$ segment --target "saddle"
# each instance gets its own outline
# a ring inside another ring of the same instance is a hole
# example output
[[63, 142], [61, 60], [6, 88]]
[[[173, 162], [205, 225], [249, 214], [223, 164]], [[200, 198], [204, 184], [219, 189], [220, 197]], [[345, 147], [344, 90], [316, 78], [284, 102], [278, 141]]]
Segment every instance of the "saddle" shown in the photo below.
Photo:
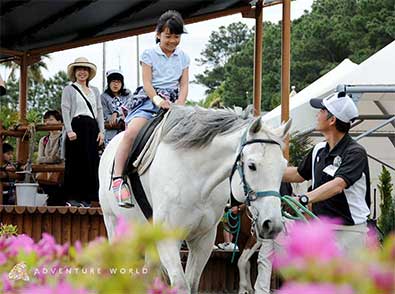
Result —
[[127, 177], [130, 179], [132, 191], [137, 203], [140, 207], [145, 217], [149, 220], [152, 216], [152, 208], [147, 198], [141, 182], [140, 177], [138, 173], [138, 168], [133, 164], [137, 159], [143, 150], [148, 141], [156, 128], [162, 120], [167, 110], [163, 110], [161, 109], [154, 118], [151, 119], [141, 130], [135, 140], [133, 145], [131, 149], [127, 160], [124, 167], [123, 176]]

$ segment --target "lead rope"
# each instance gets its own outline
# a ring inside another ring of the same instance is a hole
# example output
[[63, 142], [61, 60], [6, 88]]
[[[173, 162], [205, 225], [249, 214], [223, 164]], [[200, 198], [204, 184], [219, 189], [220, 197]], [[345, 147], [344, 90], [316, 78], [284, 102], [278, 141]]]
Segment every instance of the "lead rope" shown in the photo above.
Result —
[[[224, 229], [228, 232], [232, 234], [235, 234], [236, 232], [236, 237], [235, 239], [234, 246], [232, 254], [231, 262], [233, 264], [236, 253], [236, 248], [238, 241], [241, 225], [240, 212], [235, 216], [233, 216], [231, 211], [230, 209], [225, 213], [224, 217], [228, 227], [227, 229], [224, 225]], [[230, 223], [230, 219], [234, 220], [236, 221], [235, 225], [233, 225]]]
[[281, 197], [281, 201], [286, 204], [295, 212], [296, 216], [293, 215], [282, 209], [282, 215], [287, 218], [293, 220], [301, 220], [305, 222], [309, 222], [308, 221], [305, 216], [304, 213], [314, 219], [318, 219], [319, 218], [306, 207], [302, 205], [299, 201], [295, 199], [295, 197], [285, 195]]

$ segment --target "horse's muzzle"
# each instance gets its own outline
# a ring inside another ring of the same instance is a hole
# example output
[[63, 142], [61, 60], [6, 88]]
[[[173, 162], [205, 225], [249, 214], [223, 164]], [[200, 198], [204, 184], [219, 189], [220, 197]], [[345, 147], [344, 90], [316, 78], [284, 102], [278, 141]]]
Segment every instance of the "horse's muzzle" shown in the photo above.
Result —
[[278, 234], [282, 231], [283, 227], [283, 225], [281, 221], [280, 222], [276, 222], [269, 219], [265, 219], [267, 220], [264, 220], [260, 229], [259, 230], [259, 237], [263, 239], [272, 239], [276, 238]]

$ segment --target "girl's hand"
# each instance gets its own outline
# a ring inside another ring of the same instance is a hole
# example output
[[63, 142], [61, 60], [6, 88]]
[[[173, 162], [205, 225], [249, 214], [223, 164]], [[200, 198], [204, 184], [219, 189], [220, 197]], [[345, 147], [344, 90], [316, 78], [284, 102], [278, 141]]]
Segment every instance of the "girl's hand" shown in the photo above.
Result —
[[104, 136], [100, 131], [97, 137], [97, 142], [99, 142], [99, 146], [101, 146], [104, 142]]
[[163, 100], [159, 105], [160, 108], [165, 109], [169, 109], [171, 104], [172, 103], [168, 100], [164, 99]]
[[155, 95], [152, 100], [153, 103], [158, 107], [164, 109], [169, 109], [171, 104], [171, 102], [170, 101], [163, 98], [158, 95]]
[[67, 135], [70, 141], [73, 141], [77, 139], [77, 134], [75, 132], [71, 131], [67, 133]]
[[179, 99], [175, 101], [175, 104], [178, 105], [185, 105], [185, 101], [179, 100]]

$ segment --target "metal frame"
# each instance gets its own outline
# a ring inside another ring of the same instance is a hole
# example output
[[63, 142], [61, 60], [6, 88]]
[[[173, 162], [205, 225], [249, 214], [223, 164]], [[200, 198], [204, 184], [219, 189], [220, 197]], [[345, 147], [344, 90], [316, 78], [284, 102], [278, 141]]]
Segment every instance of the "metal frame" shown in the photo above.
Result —
[[[355, 136], [353, 139], [357, 141], [365, 137], [387, 137], [391, 142], [395, 149], [395, 132], [375, 132], [378, 130], [389, 124], [395, 127], [395, 115], [391, 115], [379, 101], [373, 101], [379, 108], [383, 113], [382, 115], [362, 115], [357, 118], [357, 122], [353, 124], [351, 128], [361, 123], [365, 120], [386, 120], [375, 127], [363, 132], [350, 132], [350, 136]], [[362, 94], [367, 93], [395, 93], [395, 85], [347, 85], [341, 84], [336, 87], [336, 92], [344, 92], [350, 95], [353, 99], [358, 101]], [[322, 136], [319, 132], [314, 132], [314, 127], [303, 132], [297, 134], [298, 137], [308, 135], [315, 137]], [[368, 157], [391, 169], [395, 171], [395, 167], [392, 166], [373, 156], [368, 153]]]

